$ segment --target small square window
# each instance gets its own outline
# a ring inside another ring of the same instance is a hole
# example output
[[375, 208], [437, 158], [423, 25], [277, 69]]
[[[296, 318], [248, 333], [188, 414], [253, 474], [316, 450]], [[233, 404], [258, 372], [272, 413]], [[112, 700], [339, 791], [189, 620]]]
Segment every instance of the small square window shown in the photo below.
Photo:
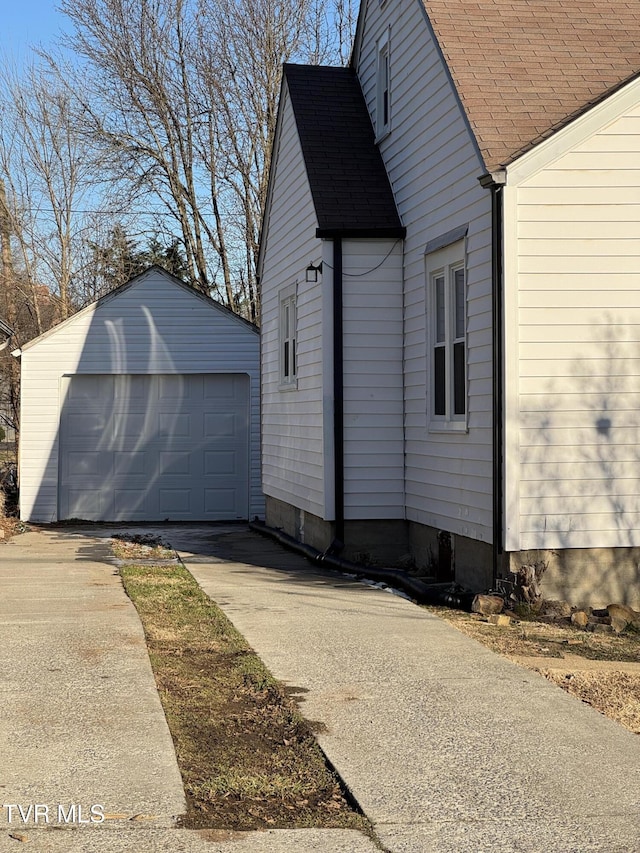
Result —
[[295, 287], [290, 287], [280, 292], [279, 342], [280, 352], [280, 385], [288, 387], [295, 387], [297, 378], [297, 311]]

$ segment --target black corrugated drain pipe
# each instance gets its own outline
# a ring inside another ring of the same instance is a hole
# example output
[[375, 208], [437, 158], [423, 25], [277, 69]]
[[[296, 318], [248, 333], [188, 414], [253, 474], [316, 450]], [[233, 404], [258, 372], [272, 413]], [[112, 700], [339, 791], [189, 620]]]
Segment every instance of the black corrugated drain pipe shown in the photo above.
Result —
[[304, 556], [314, 564], [361, 578], [383, 583], [400, 590], [419, 603], [437, 606], [446, 606], [470, 612], [472, 603], [476, 593], [465, 589], [454, 583], [428, 583], [412, 576], [401, 570], [389, 567], [362, 566], [328, 553], [321, 552], [309, 545], [300, 542], [277, 528], [272, 528], [259, 521], [255, 521], [248, 524], [252, 530], [275, 540], [286, 548]]

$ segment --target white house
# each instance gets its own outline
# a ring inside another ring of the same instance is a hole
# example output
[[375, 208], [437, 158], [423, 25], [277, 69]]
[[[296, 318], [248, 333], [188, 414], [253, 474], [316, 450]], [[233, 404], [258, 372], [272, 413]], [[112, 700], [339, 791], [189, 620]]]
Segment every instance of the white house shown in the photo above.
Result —
[[473, 587], [489, 587], [525, 562], [543, 565], [546, 596], [602, 604], [617, 600], [640, 605], [640, 18], [633, 4], [534, 0], [363, 0], [350, 68], [285, 67], [261, 249], [262, 325], [263, 476], [267, 523], [321, 549], [340, 539], [347, 555], [390, 561], [410, 553], [419, 565]]
[[24, 346], [21, 351], [20, 513], [24, 520], [47, 522], [73, 518], [96, 521], [188, 521], [249, 519], [264, 513], [260, 479], [259, 398], [259, 335], [255, 327], [157, 267], [152, 268]]

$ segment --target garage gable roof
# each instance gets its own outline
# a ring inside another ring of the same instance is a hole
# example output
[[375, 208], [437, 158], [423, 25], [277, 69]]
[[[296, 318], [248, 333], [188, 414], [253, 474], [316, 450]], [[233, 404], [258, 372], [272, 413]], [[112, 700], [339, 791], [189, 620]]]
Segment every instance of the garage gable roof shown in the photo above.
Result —
[[640, 10], [637, 0], [534, 0], [420, 0], [450, 73], [488, 170], [493, 171], [508, 164], [605, 98], [640, 73]]
[[21, 352], [36, 345], [41, 341], [57, 333], [87, 314], [94, 312], [104, 305], [147, 278], [152, 274], [160, 275], [193, 298], [199, 299], [206, 308], [219, 312], [258, 336], [260, 331], [256, 325], [238, 315], [222, 304], [199, 292], [161, 267], [154, 265], [125, 283], [116, 288], [70, 317], [22, 346]]

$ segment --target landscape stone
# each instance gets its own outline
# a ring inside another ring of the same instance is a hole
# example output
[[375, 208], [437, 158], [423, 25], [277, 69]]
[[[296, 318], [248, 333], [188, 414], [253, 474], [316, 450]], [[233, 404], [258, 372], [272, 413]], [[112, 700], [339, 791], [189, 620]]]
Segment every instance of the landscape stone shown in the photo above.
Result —
[[543, 615], [558, 618], [566, 618], [571, 616], [572, 609], [570, 604], [566, 601], [554, 600], [545, 600], [542, 607], [542, 611]]
[[607, 609], [611, 622], [612, 627], [616, 633], [621, 633], [630, 625], [637, 629], [640, 629], [640, 613], [634, 610], [630, 607], [626, 605], [613, 603], [609, 605]]
[[571, 622], [577, 627], [582, 628], [586, 628], [589, 622], [589, 617], [584, 610], [578, 610], [571, 615]]
[[483, 616], [489, 616], [493, 614], [501, 613], [504, 608], [504, 601], [500, 596], [479, 594], [473, 599], [472, 606], [472, 612], [478, 613]]
[[488, 622], [493, 625], [502, 626], [508, 626], [511, 624], [511, 620], [509, 616], [505, 614], [491, 614], [488, 618]]
[[587, 630], [594, 633], [613, 633], [614, 630], [611, 624], [609, 624], [602, 622], [592, 622], [590, 621], [587, 626]]

